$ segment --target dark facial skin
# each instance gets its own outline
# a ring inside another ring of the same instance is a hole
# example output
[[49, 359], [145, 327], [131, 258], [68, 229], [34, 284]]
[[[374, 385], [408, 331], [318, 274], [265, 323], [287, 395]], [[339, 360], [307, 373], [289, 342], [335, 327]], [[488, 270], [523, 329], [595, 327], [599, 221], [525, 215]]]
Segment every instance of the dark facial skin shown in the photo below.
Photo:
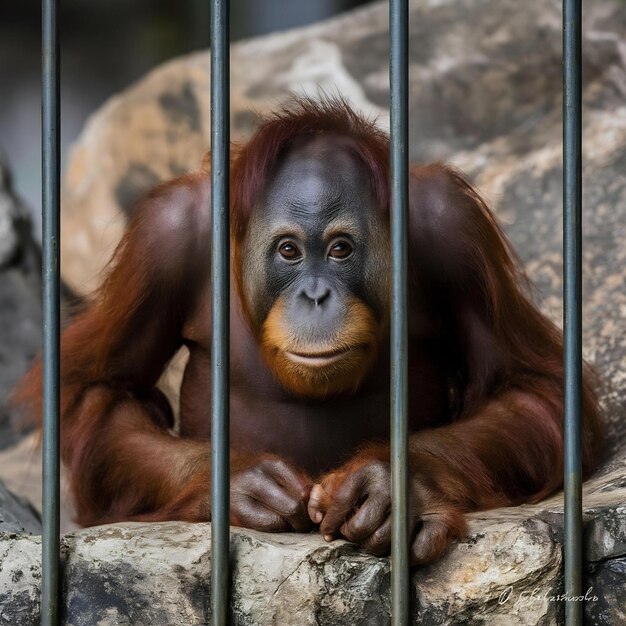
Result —
[[255, 278], [244, 284], [250, 310], [254, 311], [256, 325], [261, 323], [279, 296], [283, 297], [285, 322], [296, 334], [309, 342], [323, 346], [333, 341], [345, 314], [347, 298], [351, 295], [364, 301], [380, 320], [385, 314], [386, 294], [380, 292], [387, 279], [384, 249], [379, 251], [384, 256], [379, 258], [370, 246], [380, 245], [382, 223], [371, 225], [375, 210], [365, 169], [351, 150], [347, 139], [323, 137], [308, 140], [289, 150], [275, 170], [262, 202], [253, 215], [246, 244], [246, 274]]
[[312, 399], [353, 393], [372, 368], [379, 350], [387, 309], [388, 247], [387, 226], [374, 201], [365, 168], [348, 139], [325, 136], [304, 139], [281, 156], [251, 217], [244, 245], [241, 287], [253, 329], [258, 336], [265, 362], [284, 388], [293, 394]]

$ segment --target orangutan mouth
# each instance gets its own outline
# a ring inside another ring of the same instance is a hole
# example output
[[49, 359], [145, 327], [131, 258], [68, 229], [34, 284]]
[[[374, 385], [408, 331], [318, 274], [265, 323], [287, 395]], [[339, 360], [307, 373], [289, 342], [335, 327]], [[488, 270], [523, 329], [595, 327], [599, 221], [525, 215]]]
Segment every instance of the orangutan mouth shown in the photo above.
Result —
[[309, 367], [322, 367], [337, 362], [343, 358], [355, 348], [350, 347], [345, 349], [329, 351], [311, 352], [304, 353], [298, 352], [286, 351], [286, 356], [292, 361], [296, 363], [305, 365]]

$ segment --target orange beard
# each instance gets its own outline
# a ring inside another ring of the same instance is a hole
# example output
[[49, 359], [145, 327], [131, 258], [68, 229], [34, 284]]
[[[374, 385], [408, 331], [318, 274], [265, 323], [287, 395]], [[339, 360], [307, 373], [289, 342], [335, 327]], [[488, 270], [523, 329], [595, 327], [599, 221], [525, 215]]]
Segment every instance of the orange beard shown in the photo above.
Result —
[[[357, 298], [351, 298], [347, 305], [344, 323], [331, 344], [323, 345], [311, 345], [293, 336], [283, 316], [284, 304], [279, 298], [268, 315], [261, 329], [261, 351], [265, 360], [276, 378], [286, 389], [297, 395], [313, 399], [323, 399], [330, 396], [355, 393], [376, 360], [379, 343], [379, 326], [370, 308]], [[322, 366], [313, 366], [292, 360], [286, 353], [313, 354], [351, 349], [337, 360]]]

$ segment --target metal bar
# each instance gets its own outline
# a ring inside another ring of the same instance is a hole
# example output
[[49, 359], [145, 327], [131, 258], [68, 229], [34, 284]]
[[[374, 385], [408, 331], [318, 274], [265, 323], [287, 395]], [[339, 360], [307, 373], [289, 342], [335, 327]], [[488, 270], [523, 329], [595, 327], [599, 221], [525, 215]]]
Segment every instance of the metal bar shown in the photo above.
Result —
[[228, 623], [229, 609], [229, 481], [229, 301], [230, 269], [229, 224], [229, 51], [229, 0], [212, 0], [210, 25], [211, 33], [211, 115], [212, 235], [212, 415], [211, 442], [212, 468], [211, 595], [212, 623], [216, 626], [224, 626]]
[[408, 214], [408, 0], [390, 0], [390, 110], [391, 164], [391, 215], [392, 265], [391, 354], [391, 453], [392, 489], [391, 599], [392, 623], [396, 626], [408, 624], [410, 611], [409, 596], [408, 524], [407, 508], [408, 498], [408, 419], [407, 314], [407, 246]]
[[56, 624], [58, 620], [60, 526], [59, 520], [60, 478], [59, 452], [60, 412], [60, 261], [59, 257], [60, 225], [60, 115], [58, 13], [58, 0], [42, 0], [42, 249], [44, 339], [43, 351], [43, 503], [41, 623], [46, 626]]
[[[564, 558], [565, 562], [565, 592], [568, 597], [580, 596], [581, 592], [582, 552], [582, 488], [581, 431], [582, 342], [582, 230], [581, 226], [582, 204], [582, 155], [581, 26], [582, 0], [564, 0], [563, 5], [563, 182], [564, 204], [563, 208], [564, 294], [564, 451], [565, 525]], [[582, 624], [582, 602], [565, 602], [566, 625], [577, 626]]]

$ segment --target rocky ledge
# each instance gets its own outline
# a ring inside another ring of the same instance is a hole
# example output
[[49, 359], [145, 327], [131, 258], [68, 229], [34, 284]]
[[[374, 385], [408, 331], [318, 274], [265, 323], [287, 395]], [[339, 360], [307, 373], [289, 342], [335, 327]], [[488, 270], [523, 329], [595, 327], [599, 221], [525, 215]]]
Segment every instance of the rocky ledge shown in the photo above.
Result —
[[[562, 584], [562, 508], [559, 495], [543, 503], [470, 515], [470, 534], [437, 563], [412, 573], [413, 624], [444, 624], [545, 625], [562, 623], [564, 607]], [[86, 529], [64, 536], [62, 546], [63, 623], [70, 625], [117, 624], [186, 625], [210, 622], [210, 524], [155, 523], [151, 524], [117, 524]], [[318, 534], [268, 534], [233, 528], [231, 538], [232, 565], [231, 600], [232, 623], [244, 625], [287, 624], [308, 625], [389, 624], [389, 559], [363, 555], [354, 545], [341, 541], [326, 544]], [[626, 623], [623, 600], [623, 586], [626, 579], [626, 487], [606, 492], [613, 479], [607, 477], [586, 486], [585, 574], [585, 614], [590, 623], [612, 625]], [[41, 537], [11, 532], [0, 532], [0, 624], [23, 626], [39, 623]]]

